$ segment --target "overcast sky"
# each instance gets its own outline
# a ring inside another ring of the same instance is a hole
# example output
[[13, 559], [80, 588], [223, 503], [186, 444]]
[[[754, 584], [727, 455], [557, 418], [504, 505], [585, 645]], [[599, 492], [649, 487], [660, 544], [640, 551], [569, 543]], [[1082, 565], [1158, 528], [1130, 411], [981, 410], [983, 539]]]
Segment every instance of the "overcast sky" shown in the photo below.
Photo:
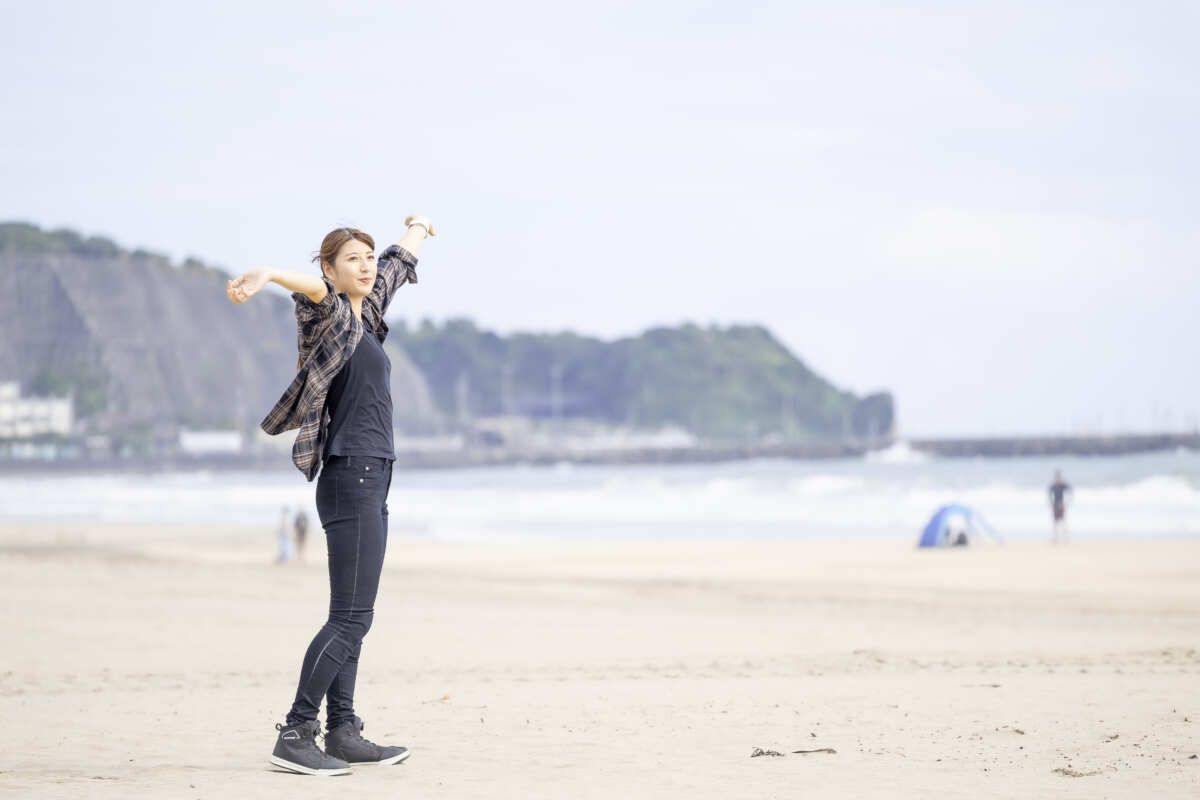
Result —
[[406, 213], [427, 213], [440, 233], [422, 252], [420, 285], [404, 290], [393, 307], [401, 318], [468, 316], [498, 331], [568, 329], [609, 338], [682, 321], [763, 323], [810, 366], [843, 388], [895, 392], [902, 435], [995, 434], [1195, 428], [1200, 422], [1200, 238], [1196, 228], [1200, 183], [1200, 13], [1193, 3], [847, 3], [561, 3], [357, 4], [356, 3], [3, 3], [0, 217], [109, 236], [124, 245], [201, 258], [239, 273], [260, 264], [303, 270], [327, 229], [355, 223], [386, 243], [400, 237]]

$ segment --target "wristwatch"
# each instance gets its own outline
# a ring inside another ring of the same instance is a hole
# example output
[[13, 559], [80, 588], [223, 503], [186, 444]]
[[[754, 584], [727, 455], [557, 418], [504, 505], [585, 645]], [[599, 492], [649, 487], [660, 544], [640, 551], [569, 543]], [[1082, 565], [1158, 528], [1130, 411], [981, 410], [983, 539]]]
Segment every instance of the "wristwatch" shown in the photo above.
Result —
[[422, 215], [410, 215], [405, 221], [406, 226], [410, 227], [414, 225], [421, 225], [426, 231], [427, 235], [431, 237], [435, 235], [431, 221], [426, 217]]

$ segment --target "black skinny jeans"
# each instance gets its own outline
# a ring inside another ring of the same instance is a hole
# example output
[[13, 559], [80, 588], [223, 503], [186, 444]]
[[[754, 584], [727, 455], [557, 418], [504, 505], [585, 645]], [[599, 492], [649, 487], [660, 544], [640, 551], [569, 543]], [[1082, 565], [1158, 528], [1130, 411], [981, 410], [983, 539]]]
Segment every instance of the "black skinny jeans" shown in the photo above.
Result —
[[388, 513], [386, 501], [392, 473], [392, 460], [366, 456], [332, 456], [324, 463], [316, 486], [316, 505], [327, 540], [330, 586], [329, 618], [314, 638], [305, 654], [294, 704], [286, 719], [289, 725], [316, 719], [323, 696], [327, 698], [327, 729], [331, 730], [354, 717], [353, 700], [361, 642], [371, 626], [387, 540]]

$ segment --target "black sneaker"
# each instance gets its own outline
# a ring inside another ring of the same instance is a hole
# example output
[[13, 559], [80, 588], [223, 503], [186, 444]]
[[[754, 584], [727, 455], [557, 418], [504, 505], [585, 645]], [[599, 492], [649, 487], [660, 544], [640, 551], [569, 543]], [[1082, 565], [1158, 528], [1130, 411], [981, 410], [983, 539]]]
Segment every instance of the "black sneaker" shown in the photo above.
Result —
[[365, 725], [357, 716], [325, 734], [325, 748], [327, 754], [353, 764], [374, 764], [391, 765], [404, 761], [410, 754], [407, 748], [398, 746], [379, 746], [367, 740], [360, 734]]
[[275, 724], [279, 734], [272, 756], [269, 760], [271, 764], [293, 772], [311, 775], [339, 775], [351, 773], [350, 766], [346, 761], [327, 754], [317, 747], [314, 736], [321, 730], [319, 721], [314, 720], [290, 726]]

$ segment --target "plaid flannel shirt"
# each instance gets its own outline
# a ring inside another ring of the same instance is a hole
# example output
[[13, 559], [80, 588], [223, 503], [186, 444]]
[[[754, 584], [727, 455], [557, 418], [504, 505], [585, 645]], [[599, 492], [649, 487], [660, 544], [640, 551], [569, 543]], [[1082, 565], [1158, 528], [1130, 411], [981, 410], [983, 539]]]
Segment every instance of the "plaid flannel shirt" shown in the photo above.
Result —
[[362, 321], [355, 316], [346, 295], [335, 293], [332, 281], [322, 275], [328, 293], [320, 303], [314, 303], [303, 293], [293, 292], [297, 322], [297, 343], [300, 359], [299, 371], [279, 400], [260, 424], [267, 434], [275, 435], [295, 428], [299, 429], [292, 451], [292, 461], [311, 483], [319, 471], [330, 416], [324, 405], [328, 390], [334, 378], [354, 352], [363, 334], [365, 322], [382, 344], [389, 330], [383, 318], [396, 290], [404, 283], [417, 283], [416, 257], [398, 245], [391, 245], [378, 258], [376, 283], [362, 304]]

